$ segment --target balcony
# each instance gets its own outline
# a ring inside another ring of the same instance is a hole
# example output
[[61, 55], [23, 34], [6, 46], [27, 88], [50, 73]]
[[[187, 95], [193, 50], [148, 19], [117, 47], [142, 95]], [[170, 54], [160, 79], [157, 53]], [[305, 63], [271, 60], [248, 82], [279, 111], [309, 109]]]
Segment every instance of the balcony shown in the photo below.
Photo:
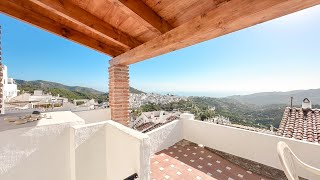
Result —
[[[97, 180], [108, 179], [124, 179], [136, 173], [139, 179], [178, 179], [182, 177], [189, 179], [274, 179], [286, 178], [281, 171], [282, 168], [276, 152], [276, 144], [280, 141], [286, 142], [302, 160], [313, 166], [320, 168], [320, 159], [315, 157], [320, 151], [320, 144], [313, 143], [225, 126], [194, 120], [192, 114], [182, 114], [180, 119], [172, 121], [147, 133], [143, 133], [129, 128], [111, 120], [86, 124], [84, 120], [70, 112], [53, 112], [49, 121], [45, 119], [29, 125], [13, 127], [6, 130], [2, 129], [0, 133], [1, 146], [0, 151], [0, 179], [6, 180], [23, 179], [39, 180], [43, 179], [78, 180], [93, 179]], [[299, 176], [310, 179], [317, 178], [302, 169], [298, 169]]]

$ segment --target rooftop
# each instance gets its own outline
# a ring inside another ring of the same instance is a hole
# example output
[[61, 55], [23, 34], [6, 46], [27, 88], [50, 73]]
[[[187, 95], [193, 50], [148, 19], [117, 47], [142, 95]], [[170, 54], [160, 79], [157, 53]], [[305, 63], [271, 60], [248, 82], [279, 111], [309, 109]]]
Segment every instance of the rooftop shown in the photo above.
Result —
[[311, 142], [320, 143], [320, 110], [318, 109], [307, 109], [292, 107], [294, 108], [288, 107], [287, 107], [284, 112], [283, 117], [281, 121], [280, 126], [278, 131], [278, 135], [283, 137], [292, 138], [305, 141]]
[[179, 119], [179, 117], [181, 113], [180, 112], [176, 112], [158, 111], [154, 111], [150, 112], [142, 112], [141, 115], [131, 122], [132, 124], [132, 128], [142, 132], [145, 133], [162, 126], [174, 120]]

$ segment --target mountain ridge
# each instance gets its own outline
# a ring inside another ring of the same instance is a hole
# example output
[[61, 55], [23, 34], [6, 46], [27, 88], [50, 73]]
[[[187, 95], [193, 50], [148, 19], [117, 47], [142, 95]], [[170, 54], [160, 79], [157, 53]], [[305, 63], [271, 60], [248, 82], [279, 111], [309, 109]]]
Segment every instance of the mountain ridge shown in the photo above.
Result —
[[[236, 95], [225, 97], [228, 99], [239, 101], [241, 103], [249, 105], [263, 106], [277, 104], [286, 105], [290, 105], [290, 100], [293, 96], [293, 105], [301, 105], [302, 100], [305, 98], [309, 98], [313, 104], [320, 104], [320, 88], [318, 89], [299, 90], [287, 91], [283, 91], [265, 92], [255, 93], [247, 95]], [[81, 96], [101, 96], [109, 94], [98, 90], [91, 88], [79, 86], [70, 86], [55, 82], [40, 80], [28, 81], [16, 79], [16, 82], [18, 86], [18, 89], [27, 91], [32, 92], [37, 89], [40, 89], [46, 91], [54, 89], [57, 91], [58, 88], [60, 93], [60, 91], [66, 93], [77, 93], [72, 96], [76, 97], [79, 92]], [[134, 88], [130, 86], [130, 93], [135, 93], [137, 94], [146, 93], [142, 91]], [[70, 92], [64, 92], [65, 91], [70, 91]]]
[[85, 87], [79, 86], [71, 86], [65, 85], [61, 83], [54, 82], [41, 80], [26, 81], [24, 80], [16, 79], [15, 82], [17, 83], [18, 87], [25, 86], [30, 86], [31, 89], [37, 89], [46, 90], [50, 88], [60, 88], [69, 90], [73, 91], [91, 93], [97, 95], [106, 94], [103, 92], [99, 91], [92, 88]]
[[308, 98], [314, 104], [320, 104], [320, 89], [310, 89], [306, 90], [302, 90], [284, 91], [264, 92], [251, 94], [247, 95], [239, 95], [229, 96], [226, 98], [238, 100], [240, 102], [247, 104], [251, 104], [260, 106], [276, 104], [283, 104], [290, 105], [291, 97], [293, 97], [293, 105], [301, 105], [302, 101], [304, 98]]
[[[94, 94], [98, 95], [105, 94], [108, 92], [103, 92], [92, 88], [80, 86], [71, 86], [60, 83], [50, 81], [38, 80], [33, 80], [29, 81], [17, 79], [15, 79], [15, 83], [16, 82], [18, 86], [25, 86], [27, 85], [34, 86], [34, 88], [37, 88], [43, 90], [50, 88], [60, 88], [69, 90], [74, 91], [81, 92], [85, 92]], [[135, 94], [146, 93], [142, 91], [134, 88], [130, 86], [130, 93], [137, 93]]]

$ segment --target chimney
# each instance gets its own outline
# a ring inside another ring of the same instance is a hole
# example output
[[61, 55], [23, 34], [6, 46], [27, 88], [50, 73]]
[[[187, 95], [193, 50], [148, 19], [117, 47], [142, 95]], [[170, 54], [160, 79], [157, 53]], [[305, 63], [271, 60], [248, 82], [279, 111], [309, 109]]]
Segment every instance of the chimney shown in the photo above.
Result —
[[305, 98], [302, 103], [302, 110], [304, 111], [311, 110], [312, 109], [312, 105], [310, 100], [307, 98]]

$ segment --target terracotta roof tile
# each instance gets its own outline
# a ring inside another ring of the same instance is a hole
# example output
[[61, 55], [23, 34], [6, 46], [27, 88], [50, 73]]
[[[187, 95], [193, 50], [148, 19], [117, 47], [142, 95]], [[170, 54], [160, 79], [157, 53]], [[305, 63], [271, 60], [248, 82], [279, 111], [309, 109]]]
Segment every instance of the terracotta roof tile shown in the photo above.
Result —
[[155, 124], [152, 122], [146, 122], [148, 123], [144, 123], [134, 128], [137, 129], [135, 130], [141, 131], [145, 130], [149, 128]]
[[289, 138], [293, 138], [310, 142], [319, 142], [320, 144], [320, 113], [319, 109], [314, 109], [303, 111], [303, 109], [294, 107], [293, 108], [287, 107], [284, 112], [282, 119], [280, 123], [280, 126], [277, 132], [277, 135], [287, 137]]
[[166, 122], [162, 123], [153, 124], [153, 125], [146, 129], [142, 130], [143, 133], [146, 133], [158, 128], [164, 125], [177, 119], [179, 119], [179, 118], [175, 116], [171, 116], [167, 118]]

